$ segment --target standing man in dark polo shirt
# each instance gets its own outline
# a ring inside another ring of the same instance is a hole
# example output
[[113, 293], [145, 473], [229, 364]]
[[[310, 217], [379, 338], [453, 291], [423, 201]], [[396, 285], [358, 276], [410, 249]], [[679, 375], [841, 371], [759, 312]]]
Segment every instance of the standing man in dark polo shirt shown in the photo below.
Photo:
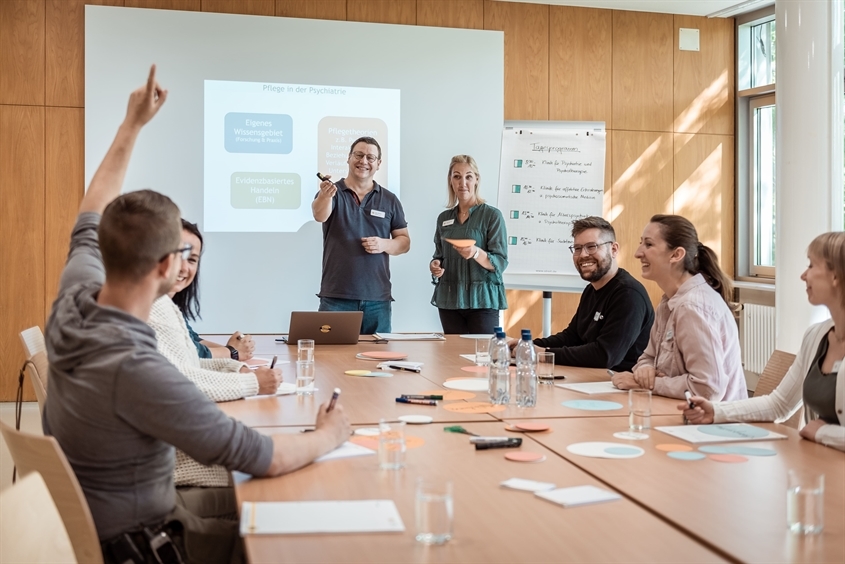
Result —
[[377, 141], [370, 137], [361, 137], [352, 144], [347, 162], [349, 166], [347, 177], [334, 183], [329, 180], [321, 182], [319, 191], [312, 204], [312, 212], [315, 220], [323, 224], [323, 261], [319, 311], [364, 311], [360, 333], [391, 332], [391, 287], [388, 255], [404, 255], [410, 248], [410, 239], [402, 205], [394, 194], [374, 181], [374, 176], [381, 163], [381, 150]]
[[534, 344], [541, 351], [546, 350], [555, 354], [555, 363], [562, 365], [613, 369], [617, 371], [630, 371], [648, 343], [650, 330], [654, 320], [653, 306], [642, 284], [618, 266], [616, 258], [619, 250], [613, 227], [601, 217], [587, 217], [574, 221], [572, 229], [574, 244], [570, 248], [576, 268], [582, 278], [590, 283], [583, 291], [577, 310], [568, 327], [561, 332], [546, 338], [534, 339]]

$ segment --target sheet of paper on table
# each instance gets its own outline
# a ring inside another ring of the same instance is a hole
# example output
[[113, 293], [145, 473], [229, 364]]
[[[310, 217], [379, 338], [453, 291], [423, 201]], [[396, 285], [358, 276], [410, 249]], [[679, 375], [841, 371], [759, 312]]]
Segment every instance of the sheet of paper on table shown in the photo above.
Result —
[[395, 504], [392, 500], [347, 500], [341, 501], [246, 502], [242, 505], [240, 529], [240, 535], [277, 534], [336, 533], [403, 532], [405, 528]]

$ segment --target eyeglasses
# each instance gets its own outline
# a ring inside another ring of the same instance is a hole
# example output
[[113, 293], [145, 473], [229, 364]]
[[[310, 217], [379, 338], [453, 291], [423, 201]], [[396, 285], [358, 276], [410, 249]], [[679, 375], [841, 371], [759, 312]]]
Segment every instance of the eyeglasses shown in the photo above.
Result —
[[606, 244], [613, 244], [613, 240], [600, 243], [589, 243], [585, 245], [574, 245], [569, 247], [569, 249], [573, 255], [581, 255], [584, 250], [586, 250], [587, 254], [591, 255], [595, 254], [599, 247]]
[[181, 247], [169, 252], [162, 256], [159, 262], [162, 261], [170, 255], [174, 253], [178, 253], [183, 261], [189, 259], [193, 248], [192, 244], [186, 244]]
[[356, 151], [351, 153], [351, 155], [355, 160], [359, 161], [363, 159], [366, 159], [368, 163], [373, 163], [378, 160], [381, 160], [378, 156], [370, 154], [366, 154], [360, 151]]

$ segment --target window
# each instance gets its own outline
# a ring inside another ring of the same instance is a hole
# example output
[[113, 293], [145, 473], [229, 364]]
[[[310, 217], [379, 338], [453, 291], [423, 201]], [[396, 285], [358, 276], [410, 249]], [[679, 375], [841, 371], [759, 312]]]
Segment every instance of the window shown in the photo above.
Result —
[[737, 126], [737, 240], [738, 278], [761, 281], [774, 278], [776, 262], [775, 248], [776, 176], [776, 117], [775, 98], [776, 62], [776, 25], [773, 7], [737, 18]]

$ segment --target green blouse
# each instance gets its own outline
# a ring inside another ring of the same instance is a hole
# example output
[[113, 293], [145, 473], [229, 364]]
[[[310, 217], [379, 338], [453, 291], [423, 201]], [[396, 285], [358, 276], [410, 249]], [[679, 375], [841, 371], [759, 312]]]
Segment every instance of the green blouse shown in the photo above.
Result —
[[[507, 240], [505, 223], [499, 210], [484, 203], [471, 207], [468, 218], [462, 225], [458, 220], [458, 206], [445, 211], [438, 216], [434, 238], [435, 250], [432, 260], [440, 260], [445, 272], [440, 279], [433, 278], [435, 289], [430, 303], [442, 309], [508, 309], [502, 274], [507, 266]], [[474, 239], [478, 247], [486, 252], [494, 270], [489, 272], [475, 261], [462, 258], [443, 238], [458, 239]]]

